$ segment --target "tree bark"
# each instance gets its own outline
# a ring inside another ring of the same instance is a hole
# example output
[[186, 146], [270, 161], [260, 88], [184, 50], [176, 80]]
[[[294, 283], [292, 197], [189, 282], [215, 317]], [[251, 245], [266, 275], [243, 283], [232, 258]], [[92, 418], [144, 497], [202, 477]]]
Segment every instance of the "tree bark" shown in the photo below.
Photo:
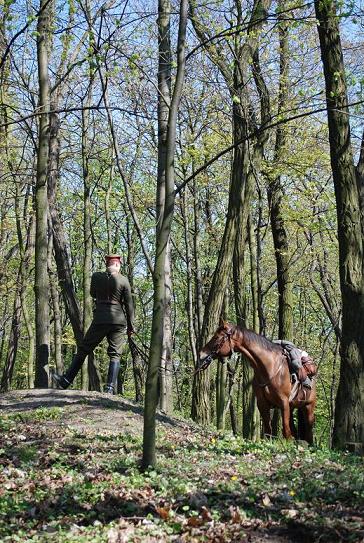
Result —
[[342, 332], [340, 349], [341, 361], [339, 385], [336, 400], [333, 445], [343, 449], [347, 442], [364, 443], [364, 337], [363, 333], [364, 317], [364, 269], [361, 204], [351, 143], [348, 105], [344, 63], [335, 1], [315, 0], [315, 5], [323, 68], [325, 78], [331, 164], [333, 176], [337, 208], [340, 274], [340, 282], [342, 301]]
[[35, 295], [36, 344], [35, 387], [44, 388], [48, 387], [49, 339], [49, 281], [47, 265], [48, 240], [47, 223], [48, 211], [47, 188], [47, 171], [49, 151], [49, 106], [50, 96], [48, 70], [48, 57], [47, 44], [49, 32], [49, 10], [50, 6], [47, 0], [40, 0], [40, 6], [41, 12], [38, 17], [37, 36], [38, 77], [39, 89], [39, 128], [37, 162], [37, 174], [35, 192], [36, 226], [35, 253], [35, 283], [34, 287]]

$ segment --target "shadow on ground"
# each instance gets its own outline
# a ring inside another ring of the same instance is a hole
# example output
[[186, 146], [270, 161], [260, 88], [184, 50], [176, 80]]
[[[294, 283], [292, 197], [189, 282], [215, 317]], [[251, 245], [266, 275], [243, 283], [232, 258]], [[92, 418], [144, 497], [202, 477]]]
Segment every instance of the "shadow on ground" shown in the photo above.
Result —
[[[111, 409], [117, 412], [128, 412], [138, 416], [140, 424], [142, 424], [143, 416], [143, 407], [139, 404], [117, 396], [115, 397], [99, 392], [75, 390], [39, 389], [30, 389], [32, 390], [13, 391], [6, 393], [0, 395], [0, 409], [2, 414], [15, 414], [30, 411], [41, 408], [61, 408], [67, 406], [80, 406], [80, 413], [83, 411], [87, 412], [87, 408], [102, 409]], [[158, 421], [174, 427], [193, 429], [193, 424], [189, 425], [185, 422], [158, 412], [157, 417]]]

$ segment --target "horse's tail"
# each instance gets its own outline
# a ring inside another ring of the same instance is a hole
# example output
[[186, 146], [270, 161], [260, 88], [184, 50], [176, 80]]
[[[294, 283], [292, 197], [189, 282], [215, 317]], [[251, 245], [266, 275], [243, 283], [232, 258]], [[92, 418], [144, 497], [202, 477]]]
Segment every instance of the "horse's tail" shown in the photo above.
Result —
[[299, 408], [297, 411], [298, 425], [298, 439], [303, 440], [305, 440], [306, 433], [306, 423], [304, 414], [302, 409]]

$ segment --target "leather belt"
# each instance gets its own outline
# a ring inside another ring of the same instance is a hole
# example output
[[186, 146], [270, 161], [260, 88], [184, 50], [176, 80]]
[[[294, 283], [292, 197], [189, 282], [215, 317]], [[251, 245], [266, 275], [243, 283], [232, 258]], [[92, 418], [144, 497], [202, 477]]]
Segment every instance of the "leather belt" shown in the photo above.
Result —
[[99, 304], [117, 305], [121, 305], [120, 304], [118, 301], [112, 300], [96, 300], [96, 303]]

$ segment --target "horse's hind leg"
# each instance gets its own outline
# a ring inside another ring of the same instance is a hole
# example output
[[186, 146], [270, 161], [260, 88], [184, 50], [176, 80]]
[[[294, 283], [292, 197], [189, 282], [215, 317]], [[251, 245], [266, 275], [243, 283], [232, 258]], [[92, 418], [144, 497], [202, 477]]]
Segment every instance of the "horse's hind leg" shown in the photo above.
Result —
[[302, 440], [306, 440], [306, 429], [307, 425], [306, 420], [306, 415], [304, 411], [304, 407], [300, 407], [297, 412], [298, 420], [298, 439]]
[[315, 419], [314, 414], [314, 404], [310, 404], [303, 406], [300, 410], [299, 417], [302, 416], [301, 427], [302, 437], [300, 434], [300, 429], [299, 432], [299, 438], [306, 440], [311, 446], [313, 443], [313, 427]]
[[298, 438], [298, 434], [297, 429], [295, 423], [294, 416], [294, 412], [292, 408], [290, 410], [290, 426], [291, 432], [294, 438], [296, 439]]

